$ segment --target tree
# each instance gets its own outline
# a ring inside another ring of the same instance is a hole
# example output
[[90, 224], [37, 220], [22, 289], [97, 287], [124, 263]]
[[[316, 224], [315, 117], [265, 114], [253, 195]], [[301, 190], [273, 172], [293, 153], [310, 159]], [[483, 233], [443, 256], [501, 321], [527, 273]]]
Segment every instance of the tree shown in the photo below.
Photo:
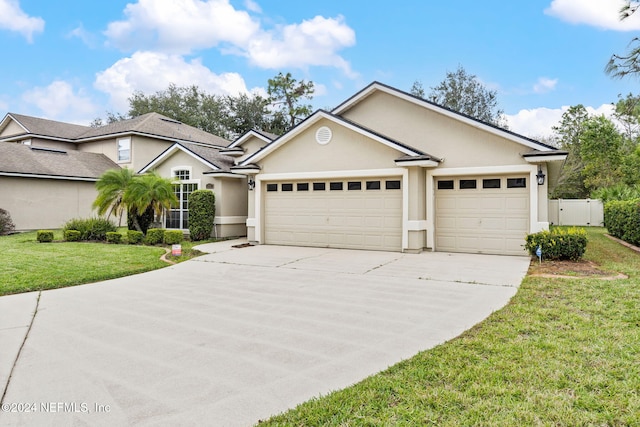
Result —
[[112, 214], [121, 217], [125, 210], [131, 219], [136, 230], [143, 232], [139, 219], [150, 208], [157, 216], [178, 202], [173, 190], [173, 182], [169, 179], [160, 177], [157, 173], [151, 172], [141, 175], [137, 175], [129, 168], [109, 170], [102, 174], [96, 184], [98, 195], [93, 204], [99, 215], [103, 215], [108, 212], [107, 217], [108, 219]]
[[507, 125], [504, 115], [504, 111], [498, 107], [497, 95], [497, 91], [488, 89], [479, 81], [475, 75], [468, 74], [462, 66], [459, 66], [455, 72], [447, 72], [446, 77], [441, 83], [431, 89], [428, 100], [450, 109], [467, 115], [474, 118], [506, 129]]
[[[107, 115], [106, 124], [110, 124], [115, 122], [129, 119], [129, 117], [120, 113], [116, 113], [107, 111]], [[98, 117], [91, 122], [90, 127], [96, 128], [105, 125], [102, 118]]]
[[425, 92], [421, 81], [417, 80], [412, 84], [410, 91], [412, 95], [422, 99], [425, 99]]
[[263, 130], [271, 132], [272, 125], [269, 116], [269, 112], [267, 108], [269, 104], [269, 100], [257, 94], [246, 95], [248, 94], [240, 94], [237, 96], [227, 96], [224, 101], [226, 110], [225, 127], [229, 135], [233, 138], [235, 138], [243, 134], [247, 131], [253, 129]]
[[622, 181], [623, 175], [621, 168], [623, 161], [623, 155], [622, 150], [623, 138], [612, 121], [603, 115], [590, 118], [584, 122], [584, 128], [580, 136], [580, 154], [584, 163], [582, 172], [585, 187], [590, 191], [612, 186]]
[[[622, 78], [629, 75], [638, 75], [640, 72], [640, 37], [634, 37], [629, 44], [629, 49], [627, 53], [622, 55], [614, 54], [611, 57], [605, 68], [605, 73], [615, 78]], [[621, 21], [627, 19], [637, 11], [640, 6], [640, 3], [636, 1], [630, 1], [626, 0], [620, 11], [619, 17]]]
[[638, 139], [640, 138], [640, 96], [635, 96], [630, 93], [624, 98], [620, 95], [618, 95], [618, 101], [615, 105], [615, 109], [614, 116], [619, 124], [621, 125], [625, 139], [624, 145], [627, 152], [630, 153], [634, 150], [638, 143]]
[[589, 193], [584, 184], [584, 179], [582, 172], [584, 165], [581, 155], [581, 136], [584, 131], [585, 123], [588, 119], [589, 115], [585, 107], [581, 104], [575, 106], [571, 106], [562, 116], [560, 123], [556, 126], [552, 127], [557, 141], [560, 148], [568, 152], [568, 157], [563, 166], [557, 185], [553, 190], [551, 196], [553, 198], [583, 198], [588, 197]]
[[[123, 196], [123, 200], [129, 212], [139, 213], [143, 213], [150, 209], [158, 216], [162, 215], [164, 211], [170, 209], [172, 205], [176, 205], [178, 200], [174, 192], [173, 183], [171, 179], [161, 177], [157, 172], [153, 171], [144, 174], [135, 176], [130, 182]], [[138, 231], [142, 231], [141, 227], [134, 214], [133, 225]]]
[[127, 209], [124, 199], [124, 195], [128, 187], [135, 175], [134, 171], [128, 168], [121, 169], [112, 169], [104, 172], [96, 183], [96, 188], [98, 192], [98, 196], [93, 203], [93, 208], [97, 209], [97, 213], [101, 216], [108, 212], [107, 219], [112, 215], [116, 216], [120, 218]]
[[291, 76], [291, 73], [284, 74], [281, 72], [276, 76], [268, 81], [268, 85], [267, 92], [269, 96], [269, 103], [273, 106], [274, 112], [274, 122], [282, 121], [282, 117], [286, 117], [286, 127], [285, 131], [291, 129], [299, 122], [311, 114], [312, 110], [311, 105], [301, 103], [303, 99], [312, 99], [314, 91], [314, 83], [310, 81], [306, 82], [303, 80], [299, 82]]

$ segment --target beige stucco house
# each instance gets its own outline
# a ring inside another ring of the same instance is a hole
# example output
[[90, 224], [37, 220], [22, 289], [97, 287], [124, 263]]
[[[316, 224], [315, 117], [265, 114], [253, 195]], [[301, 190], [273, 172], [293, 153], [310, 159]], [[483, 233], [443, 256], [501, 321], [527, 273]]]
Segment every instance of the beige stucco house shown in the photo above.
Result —
[[249, 195], [247, 229], [248, 238], [256, 243], [417, 252], [427, 250], [514, 255], [524, 255], [523, 245], [526, 234], [548, 228], [547, 199], [549, 183], [554, 181], [567, 154], [553, 147], [452, 111], [375, 81], [332, 111], [318, 111], [287, 133], [250, 155], [246, 156], [230, 170], [249, 175]]
[[[220, 237], [245, 235], [247, 214], [247, 180], [245, 176], [232, 173], [229, 168], [235, 164], [234, 157], [223, 153], [231, 143], [227, 140], [155, 113], [94, 128], [10, 113], [0, 123], [0, 145], [4, 154], [0, 154], [0, 207], [9, 211], [18, 230], [61, 227], [68, 219], [96, 215], [90, 208], [96, 196], [95, 183], [100, 175], [109, 168], [128, 167], [139, 173], [156, 170], [163, 176], [173, 178], [180, 182], [175, 187], [180, 204], [166, 215], [165, 224], [166, 228], [188, 229], [188, 194], [197, 189], [211, 189], [216, 195], [216, 215], [214, 233]], [[244, 142], [249, 145], [236, 144], [231, 155], [248, 155], [247, 148], [265, 146], [265, 140], [258, 144], [248, 137]]]

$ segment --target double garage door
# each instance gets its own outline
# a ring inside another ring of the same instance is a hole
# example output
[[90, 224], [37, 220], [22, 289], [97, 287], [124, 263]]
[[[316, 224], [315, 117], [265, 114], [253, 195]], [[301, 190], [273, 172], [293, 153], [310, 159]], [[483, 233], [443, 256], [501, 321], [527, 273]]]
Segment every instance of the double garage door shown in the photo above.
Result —
[[402, 180], [398, 177], [365, 178], [269, 182], [265, 184], [264, 211], [264, 237], [267, 244], [397, 251], [402, 250]]
[[529, 183], [526, 176], [489, 176], [487, 177], [441, 177], [436, 178], [435, 217], [435, 241], [437, 250], [455, 252], [518, 255], [524, 255], [523, 245], [529, 228]]

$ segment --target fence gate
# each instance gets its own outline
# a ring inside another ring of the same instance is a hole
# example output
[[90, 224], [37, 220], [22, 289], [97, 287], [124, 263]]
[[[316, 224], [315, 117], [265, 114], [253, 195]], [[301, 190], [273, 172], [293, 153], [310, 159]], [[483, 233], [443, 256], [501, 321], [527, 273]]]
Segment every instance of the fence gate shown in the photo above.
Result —
[[554, 225], [594, 226], [602, 226], [604, 223], [604, 214], [602, 201], [597, 199], [559, 199], [555, 200], [549, 200], [549, 221]]

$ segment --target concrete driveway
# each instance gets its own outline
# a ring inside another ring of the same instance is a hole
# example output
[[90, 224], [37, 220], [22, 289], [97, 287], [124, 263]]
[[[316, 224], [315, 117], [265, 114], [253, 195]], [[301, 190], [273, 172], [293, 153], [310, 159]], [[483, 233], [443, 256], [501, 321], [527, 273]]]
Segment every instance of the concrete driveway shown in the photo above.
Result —
[[529, 266], [529, 258], [441, 253], [410, 254], [272, 246], [234, 248], [235, 241], [204, 245], [202, 249], [210, 253], [195, 260], [144, 274], [84, 286], [0, 297], [0, 390], [5, 389], [0, 425], [66, 426], [71, 425], [198, 425], [245, 426], [291, 408], [308, 399], [353, 384], [419, 352], [457, 336], [501, 307], [514, 295]]

